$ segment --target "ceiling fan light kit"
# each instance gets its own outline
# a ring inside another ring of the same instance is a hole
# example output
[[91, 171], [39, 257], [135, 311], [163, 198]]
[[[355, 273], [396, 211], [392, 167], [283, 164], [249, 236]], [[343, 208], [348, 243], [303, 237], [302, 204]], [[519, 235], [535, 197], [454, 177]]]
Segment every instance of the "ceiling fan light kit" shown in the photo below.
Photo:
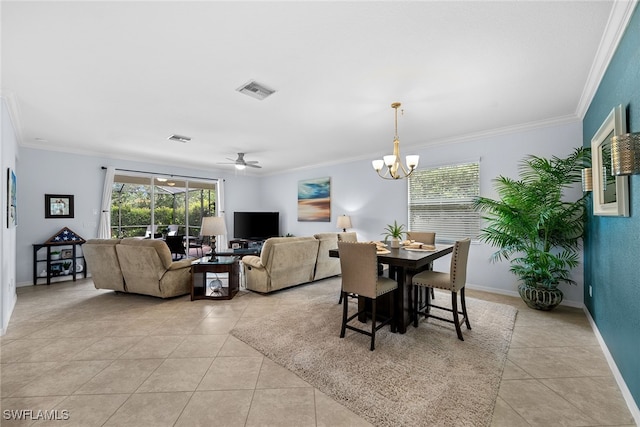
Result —
[[[379, 176], [384, 179], [395, 180], [405, 178], [411, 175], [418, 165], [419, 159], [419, 155], [410, 155], [406, 156], [406, 168], [400, 161], [400, 151], [399, 147], [400, 141], [398, 135], [397, 126], [398, 109], [402, 104], [399, 102], [395, 102], [390, 105], [395, 111], [395, 130], [393, 154], [384, 156], [383, 159], [377, 159], [372, 161], [372, 166]], [[382, 173], [384, 166], [386, 166], [386, 170]]]
[[186, 143], [192, 140], [191, 139], [190, 137], [175, 134], [171, 134], [167, 139], [169, 140], [181, 142]]
[[236, 170], [243, 170], [247, 167], [256, 168], [262, 168], [262, 166], [257, 165], [258, 161], [246, 161], [244, 158], [245, 153], [237, 153], [238, 157], [235, 159], [226, 158], [230, 162], [220, 162], [217, 164], [226, 164], [235, 165]]

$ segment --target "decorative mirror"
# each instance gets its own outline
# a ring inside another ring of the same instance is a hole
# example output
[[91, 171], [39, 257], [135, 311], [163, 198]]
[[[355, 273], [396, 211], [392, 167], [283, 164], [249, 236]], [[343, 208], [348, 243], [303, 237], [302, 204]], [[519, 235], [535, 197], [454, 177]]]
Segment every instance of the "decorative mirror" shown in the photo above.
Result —
[[611, 136], [627, 133], [623, 107], [619, 105], [612, 110], [591, 140], [592, 158], [593, 200], [593, 214], [607, 216], [629, 216], [628, 176], [612, 176], [611, 171]]

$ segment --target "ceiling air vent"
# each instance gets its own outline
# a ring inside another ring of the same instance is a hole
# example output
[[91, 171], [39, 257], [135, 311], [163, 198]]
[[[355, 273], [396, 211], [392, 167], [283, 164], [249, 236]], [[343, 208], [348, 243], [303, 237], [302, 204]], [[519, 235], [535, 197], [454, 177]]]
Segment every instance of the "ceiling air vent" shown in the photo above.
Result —
[[168, 136], [168, 140], [177, 141], [185, 143], [190, 141], [191, 139], [190, 137], [174, 134], [169, 137]]
[[235, 90], [260, 100], [262, 100], [276, 92], [274, 90], [254, 81], [250, 81]]

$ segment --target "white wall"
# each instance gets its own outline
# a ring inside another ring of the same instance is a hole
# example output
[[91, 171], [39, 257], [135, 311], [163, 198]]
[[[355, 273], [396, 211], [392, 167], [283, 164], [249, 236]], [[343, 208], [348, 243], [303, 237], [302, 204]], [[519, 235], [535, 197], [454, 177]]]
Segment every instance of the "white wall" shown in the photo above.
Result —
[[[370, 159], [305, 169], [258, 178], [247, 175], [237, 175], [233, 172], [178, 169], [165, 165], [155, 165], [137, 161], [123, 161], [23, 148], [20, 151], [20, 170], [23, 177], [18, 192], [20, 203], [20, 222], [30, 227], [18, 227], [17, 243], [17, 280], [19, 285], [31, 285], [32, 243], [42, 242], [66, 225], [86, 239], [96, 236], [101, 193], [104, 171], [99, 167], [109, 165], [122, 168], [225, 179], [225, 207], [228, 232], [233, 235], [233, 211], [279, 211], [281, 219], [281, 234], [307, 235], [324, 231], [337, 231], [336, 222], [337, 215], [346, 214], [352, 217], [353, 227], [361, 240], [380, 240], [383, 228], [394, 219], [407, 225], [407, 180], [388, 181], [378, 178], [371, 166]], [[564, 156], [582, 144], [582, 128], [578, 122], [440, 146], [425, 147], [419, 150], [421, 167], [480, 159], [481, 195], [495, 197], [492, 181], [499, 174], [517, 178], [518, 164], [527, 154]], [[480, 243], [472, 245], [468, 269], [469, 287], [485, 288], [497, 292], [516, 295], [515, 278], [508, 270], [508, 263], [490, 263], [489, 258], [495, 248]], [[331, 222], [297, 222], [297, 185], [299, 180], [330, 176], [332, 188]], [[46, 193], [75, 195], [75, 219], [44, 219], [44, 197]], [[561, 285], [567, 303], [582, 307], [582, 266], [578, 266], [573, 275], [579, 286]], [[448, 269], [449, 257], [436, 263], [438, 269]], [[574, 195], [579, 195], [581, 190], [576, 186]]]
[[[9, 167], [16, 172], [18, 188], [25, 180], [16, 169], [17, 147], [17, 140], [11, 120], [5, 98], [0, 98], [0, 107], [1, 111], [0, 128], [1, 141], [0, 158], [2, 181], [2, 224], [0, 224], [0, 258], [1, 262], [0, 285], [0, 335], [4, 334], [16, 301], [16, 227], [7, 228], [7, 171]], [[17, 197], [18, 206], [17, 213], [19, 226], [25, 227], [21, 217], [20, 197]]]
[[[196, 170], [146, 163], [142, 161], [130, 161], [111, 159], [28, 148], [20, 148], [20, 184], [18, 190], [18, 198], [20, 206], [20, 225], [17, 235], [17, 278], [18, 286], [32, 285], [32, 263], [33, 257], [32, 244], [44, 242], [63, 227], [68, 227], [85, 239], [97, 238], [97, 231], [105, 171], [100, 167], [112, 165], [116, 168], [209, 178], [221, 178], [225, 180], [226, 217], [228, 230], [233, 231], [233, 215], [228, 212], [252, 209], [261, 196], [258, 187], [254, 183], [256, 179], [247, 175], [234, 175], [233, 171]], [[67, 194], [74, 195], [74, 219], [44, 219], [44, 194]]]
[[[360, 240], [380, 240], [384, 227], [395, 220], [408, 225], [407, 194], [407, 180], [389, 181], [380, 179], [372, 168], [370, 158], [347, 163], [295, 171], [268, 177], [260, 182], [264, 193], [268, 195], [263, 204], [263, 210], [277, 210], [281, 212], [282, 234], [307, 235], [324, 231], [336, 231], [336, 217], [344, 213], [351, 216], [353, 228], [358, 234]], [[528, 154], [544, 156], [563, 156], [582, 145], [582, 123], [567, 124], [439, 146], [426, 147], [415, 152], [404, 150], [404, 154], [420, 154], [420, 168], [480, 159], [481, 196], [495, 197], [492, 180], [499, 175], [517, 177], [519, 161]], [[471, 247], [468, 269], [469, 287], [484, 288], [495, 292], [517, 295], [514, 276], [510, 273], [508, 263], [491, 263], [489, 257], [496, 249], [485, 244], [477, 243]], [[331, 223], [297, 222], [297, 184], [299, 180], [331, 176]], [[579, 286], [561, 285], [567, 304], [582, 306], [583, 270], [580, 266], [574, 270], [573, 276]], [[450, 257], [436, 262], [435, 269], [447, 269]], [[582, 196], [577, 185], [572, 192], [575, 197]], [[412, 137], [405, 134], [404, 141]], [[392, 146], [391, 139], [388, 146], [391, 152]]]

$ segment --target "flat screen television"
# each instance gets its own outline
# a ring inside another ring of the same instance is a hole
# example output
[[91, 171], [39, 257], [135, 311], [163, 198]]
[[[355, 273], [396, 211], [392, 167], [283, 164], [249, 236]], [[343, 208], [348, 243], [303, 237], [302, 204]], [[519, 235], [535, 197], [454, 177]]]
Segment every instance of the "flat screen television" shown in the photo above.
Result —
[[271, 237], [275, 237], [280, 235], [279, 230], [279, 212], [234, 212], [234, 238], [238, 239], [257, 240], [264, 240]]

